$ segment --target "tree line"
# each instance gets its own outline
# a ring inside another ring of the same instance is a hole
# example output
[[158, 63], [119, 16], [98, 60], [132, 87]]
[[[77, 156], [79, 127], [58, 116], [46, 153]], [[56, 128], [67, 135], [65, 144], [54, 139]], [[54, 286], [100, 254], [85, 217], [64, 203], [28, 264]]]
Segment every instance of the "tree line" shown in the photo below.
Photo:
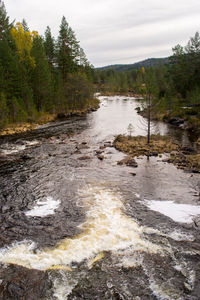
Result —
[[53, 37], [49, 26], [47, 26], [44, 36], [39, 35], [37, 31], [30, 31], [25, 19], [15, 24], [9, 20], [3, 1], [0, 0], [0, 128], [9, 123], [21, 121], [35, 121], [43, 113], [55, 113], [82, 110], [93, 104], [93, 86], [91, 78], [92, 67], [88, 61], [84, 52], [76, 38], [75, 33], [69, 25], [64, 16], [63, 17], [60, 26], [59, 34], [57, 40]]

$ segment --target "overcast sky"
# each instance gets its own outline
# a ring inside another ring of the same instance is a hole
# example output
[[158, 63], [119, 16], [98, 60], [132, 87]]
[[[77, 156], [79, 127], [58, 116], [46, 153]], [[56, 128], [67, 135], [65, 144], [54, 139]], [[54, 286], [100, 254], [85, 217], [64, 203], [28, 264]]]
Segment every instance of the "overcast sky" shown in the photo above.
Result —
[[48, 24], [54, 36], [57, 37], [62, 16], [65, 16], [69, 24], [75, 32], [77, 37], [89, 60], [95, 67], [113, 64], [124, 64], [133, 63], [151, 57], [163, 57], [168, 56], [172, 53], [171, 49], [177, 44], [185, 45], [191, 36], [194, 36], [195, 32], [200, 30], [200, 0], [4, 0], [6, 9], [11, 21], [15, 19], [20, 22], [24, 17], [29, 25], [30, 30], [37, 30], [42, 36]]

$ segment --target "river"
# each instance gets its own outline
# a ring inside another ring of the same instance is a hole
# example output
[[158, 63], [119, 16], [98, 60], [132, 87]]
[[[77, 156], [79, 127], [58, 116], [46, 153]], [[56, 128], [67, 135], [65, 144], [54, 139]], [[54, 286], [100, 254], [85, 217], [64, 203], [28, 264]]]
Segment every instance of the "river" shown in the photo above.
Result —
[[[144, 300], [148, 299], [175, 300], [200, 300], [200, 236], [199, 231], [200, 201], [199, 197], [200, 179], [198, 174], [188, 173], [162, 161], [167, 154], [160, 157], [152, 157], [148, 160], [144, 157], [137, 158], [138, 168], [117, 165], [117, 161], [123, 158], [124, 154], [114, 149], [111, 145], [115, 135], [126, 132], [130, 122], [134, 127], [133, 135], [146, 135], [147, 130], [144, 118], [137, 114], [135, 108], [140, 105], [139, 101], [132, 97], [117, 96], [107, 97], [99, 96], [101, 103], [98, 110], [85, 116], [77, 117], [41, 126], [31, 132], [0, 138], [0, 198], [1, 204], [0, 261], [1, 265], [0, 276], [0, 299], [5, 300], [52, 300], [103, 299]], [[190, 145], [195, 141], [184, 131], [160, 122], [155, 122], [152, 127], [152, 132], [170, 135], [175, 141], [184, 145]], [[100, 153], [103, 159], [97, 158]]]

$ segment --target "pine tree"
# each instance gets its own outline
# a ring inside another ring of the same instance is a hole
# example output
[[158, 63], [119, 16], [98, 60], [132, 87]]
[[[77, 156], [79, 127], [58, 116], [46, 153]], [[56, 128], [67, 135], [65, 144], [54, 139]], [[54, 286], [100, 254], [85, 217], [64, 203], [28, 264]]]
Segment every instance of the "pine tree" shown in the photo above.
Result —
[[44, 45], [47, 58], [50, 66], [53, 67], [53, 66], [55, 62], [55, 42], [53, 36], [52, 38], [51, 30], [49, 26], [47, 26], [47, 28], [45, 32]]
[[36, 105], [37, 110], [40, 111], [50, 110], [52, 107], [52, 89], [51, 74], [50, 69], [46, 55], [44, 47], [42, 38], [40, 36], [36, 36], [33, 41], [33, 46], [31, 52], [31, 54], [34, 58], [35, 64], [35, 68], [33, 69], [32, 76], [32, 86], [34, 97], [34, 101]]
[[2, 0], [0, 0], [0, 40], [4, 40], [3, 39], [9, 40], [10, 38], [10, 29], [12, 28], [12, 24], [9, 23], [9, 16], [8, 18], [4, 3]]
[[70, 27], [69, 26], [64, 16], [63, 16], [60, 28], [57, 45], [57, 60], [59, 69], [62, 74], [64, 82], [67, 78], [67, 74], [72, 73], [75, 71], [77, 64], [78, 43], [76, 40], [74, 33]]
[[22, 24], [21, 22], [24, 32], [30, 32], [28, 25], [25, 19], [23, 17]]

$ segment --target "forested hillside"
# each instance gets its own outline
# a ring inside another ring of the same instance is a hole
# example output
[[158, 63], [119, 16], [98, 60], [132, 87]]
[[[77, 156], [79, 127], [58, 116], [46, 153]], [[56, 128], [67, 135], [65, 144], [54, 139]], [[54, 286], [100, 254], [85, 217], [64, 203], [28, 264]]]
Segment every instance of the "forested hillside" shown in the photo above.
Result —
[[16, 23], [10, 22], [3, 2], [0, 0], [0, 127], [4, 127], [8, 123], [23, 121], [27, 121], [31, 122], [37, 120], [42, 114], [51, 113], [66, 112], [86, 109], [94, 103], [93, 94], [93, 88], [91, 80], [91, 66], [77, 40], [75, 34], [64, 17], [62, 19], [57, 40], [51, 35], [51, 29], [47, 26], [44, 37], [35, 31], [30, 31], [28, 26], [25, 20]]
[[152, 67], [160, 65], [163, 65], [169, 63], [169, 58], [167, 57], [165, 58], [149, 58], [142, 61], [136, 62], [138, 63], [128, 64], [119, 64], [106, 66], [98, 68], [96, 69], [99, 70], [107, 70], [111, 69], [115, 71], [129, 71], [139, 69], [143, 66], [146, 67]]

